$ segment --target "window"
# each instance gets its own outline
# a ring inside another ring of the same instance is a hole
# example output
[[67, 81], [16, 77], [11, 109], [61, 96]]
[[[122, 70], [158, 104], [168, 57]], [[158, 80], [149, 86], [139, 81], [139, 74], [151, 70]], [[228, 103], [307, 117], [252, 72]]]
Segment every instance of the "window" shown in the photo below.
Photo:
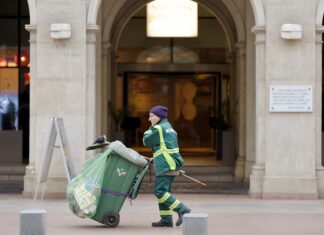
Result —
[[28, 113], [28, 117], [20, 116], [18, 111], [22, 108], [22, 104], [29, 106], [29, 99], [25, 96], [19, 97], [28, 89], [29, 83], [29, 43], [28, 41], [29, 35], [24, 26], [29, 23], [28, 7], [27, 0], [6, 0], [1, 1], [0, 16], [0, 96], [0, 130], [16, 130], [24, 128], [20, 124], [30, 117]]
[[168, 118], [177, 132], [179, 137], [179, 142], [183, 148], [213, 148], [214, 143], [213, 138], [214, 133], [210, 125], [209, 119], [213, 114], [213, 110], [217, 110], [219, 106], [216, 96], [220, 91], [216, 91], [220, 81], [220, 73], [210, 74], [195, 74], [191, 73], [183, 74], [133, 73], [128, 73], [125, 84], [127, 92], [125, 99], [125, 105], [129, 108], [130, 116], [138, 118], [140, 125], [133, 128], [137, 132], [132, 136], [126, 136], [128, 144], [135, 147], [140, 146], [141, 142], [137, 140], [142, 138], [143, 133], [149, 127], [148, 116], [148, 111], [152, 106], [159, 105], [167, 106], [169, 110]]
[[25, 29], [25, 25], [29, 23], [29, 12], [27, 0], [1, 0], [0, 15], [0, 130], [22, 130], [23, 142], [23, 162], [28, 164], [29, 152], [29, 84], [30, 80], [29, 69], [29, 34]]

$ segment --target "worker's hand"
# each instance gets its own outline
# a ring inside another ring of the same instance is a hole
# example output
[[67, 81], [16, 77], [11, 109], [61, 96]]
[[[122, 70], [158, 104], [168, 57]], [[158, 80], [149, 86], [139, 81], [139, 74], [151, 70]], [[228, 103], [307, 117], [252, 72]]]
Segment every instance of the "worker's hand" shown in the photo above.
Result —
[[143, 157], [148, 161], [150, 162], [148, 163], [152, 163], [153, 162], [153, 158]]

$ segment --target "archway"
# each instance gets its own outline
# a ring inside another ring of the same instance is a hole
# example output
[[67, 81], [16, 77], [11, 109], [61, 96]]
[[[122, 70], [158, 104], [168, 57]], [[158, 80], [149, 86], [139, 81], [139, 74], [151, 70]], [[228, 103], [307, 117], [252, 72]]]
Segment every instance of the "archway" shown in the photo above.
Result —
[[[237, 144], [237, 149], [238, 161], [236, 163], [235, 175], [237, 175], [239, 180], [243, 179], [248, 181], [251, 168], [255, 160], [255, 150], [251, 144], [250, 150], [246, 148], [246, 144], [255, 143], [255, 135], [253, 131], [255, 123], [246, 123], [246, 119], [251, 120], [255, 120], [251, 116], [253, 112], [246, 113], [246, 102], [250, 102], [253, 110], [255, 106], [255, 100], [252, 96], [246, 101], [246, 85], [248, 85], [249, 92], [254, 93], [253, 83], [246, 84], [245, 76], [249, 75], [248, 79], [255, 80], [255, 73], [250, 71], [253, 70], [254, 66], [246, 66], [246, 48], [250, 54], [247, 58], [249, 58], [249, 63], [264, 63], [261, 61], [255, 61], [255, 54], [254, 36], [249, 36], [249, 40], [246, 35], [250, 33], [251, 27], [254, 26], [254, 31], [257, 35], [257, 40], [259, 40], [259, 29], [264, 28], [265, 22], [265, 15], [263, 5], [260, 0], [255, 0], [245, 3], [250, 10], [251, 16], [244, 18], [244, 14], [240, 12], [240, 5], [231, 1], [217, 2], [205, 0], [198, 3], [210, 10], [215, 17], [220, 21], [226, 33], [230, 47], [237, 62], [235, 68], [240, 72], [233, 76], [237, 77], [236, 91], [241, 97], [241, 102], [236, 106], [236, 110], [240, 110], [236, 123], [238, 123]], [[113, 60], [116, 55], [116, 51], [118, 47], [118, 40], [123, 29], [134, 12], [150, 1], [126, 1], [107, 2], [103, 1], [101, 8], [102, 36], [102, 87], [109, 89], [115, 85], [111, 75], [116, 73]], [[114, 89], [103, 95], [103, 104], [112, 98], [116, 96]], [[103, 120], [107, 120], [107, 108], [103, 105], [102, 116]], [[249, 163], [245, 161], [246, 155], [250, 155]], [[253, 18], [251, 24], [247, 24], [247, 19]], [[245, 127], [250, 129], [250, 134], [247, 135]], [[103, 122], [104, 131], [108, 129]], [[100, 1], [92, 1], [93, 3], [100, 4]], [[99, 9], [99, 7], [92, 7], [92, 9]], [[247, 39], [249, 45], [246, 47]], [[249, 125], [254, 126], [251, 129]]]
[[[245, 45], [246, 35], [243, 20], [240, 16], [239, 11], [236, 5], [228, 1], [226, 4], [209, 1], [201, 1], [200, 4], [211, 12], [211, 15], [217, 19], [221, 26], [226, 36], [228, 47], [228, 54], [232, 61], [232, 66], [229, 68], [227, 76], [231, 76], [232, 98], [231, 112], [240, 112], [235, 118], [233, 122], [235, 127], [236, 141], [235, 145], [237, 150], [236, 156], [239, 156], [240, 164], [235, 165], [240, 168], [236, 173], [241, 176], [237, 177], [242, 179], [244, 173], [245, 151], [245, 143], [244, 139], [245, 133], [245, 70]], [[116, 81], [113, 77], [117, 77], [118, 71], [117, 67], [114, 67], [116, 63], [114, 60], [118, 50], [119, 40], [124, 29], [131, 16], [149, 1], [138, 1], [136, 2], [124, 2], [124, 4], [120, 4], [118, 9], [110, 9], [109, 16], [104, 13], [102, 15], [105, 20], [104, 23], [103, 38], [104, 44], [107, 48], [106, 52], [108, 56], [104, 58], [103, 64], [108, 63], [109, 68], [104, 71], [112, 71], [112, 74], [103, 74], [103, 77], [107, 77], [109, 82], [105, 87], [110, 87], [110, 91], [107, 95], [107, 101], [110, 100], [110, 95], [112, 98], [116, 97]], [[241, 98], [240, 102], [236, 101]], [[231, 16], [235, 14], [235, 18]], [[110, 17], [108, 21], [106, 17]], [[107, 57], [108, 61], [104, 61]], [[238, 138], [238, 136], [242, 136], [242, 138]]]

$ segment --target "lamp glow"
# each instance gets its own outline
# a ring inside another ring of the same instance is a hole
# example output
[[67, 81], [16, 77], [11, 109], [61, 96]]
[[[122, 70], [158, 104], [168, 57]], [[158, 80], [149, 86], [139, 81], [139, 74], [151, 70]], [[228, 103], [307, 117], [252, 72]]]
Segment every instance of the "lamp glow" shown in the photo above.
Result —
[[189, 0], [156, 0], [147, 4], [147, 36], [150, 37], [198, 37], [198, 5], [196, 2]]

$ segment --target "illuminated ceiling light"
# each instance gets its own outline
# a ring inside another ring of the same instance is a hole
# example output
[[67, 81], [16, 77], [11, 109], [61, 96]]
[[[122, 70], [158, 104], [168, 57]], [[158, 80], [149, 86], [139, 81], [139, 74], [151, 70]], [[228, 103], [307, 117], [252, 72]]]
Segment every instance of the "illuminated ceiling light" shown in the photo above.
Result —
[[146, 10], [147, 12], [147, 37], [198, 37], [198, 5], [196, 2], [189, 0], [156, 0], [147, 4]]

